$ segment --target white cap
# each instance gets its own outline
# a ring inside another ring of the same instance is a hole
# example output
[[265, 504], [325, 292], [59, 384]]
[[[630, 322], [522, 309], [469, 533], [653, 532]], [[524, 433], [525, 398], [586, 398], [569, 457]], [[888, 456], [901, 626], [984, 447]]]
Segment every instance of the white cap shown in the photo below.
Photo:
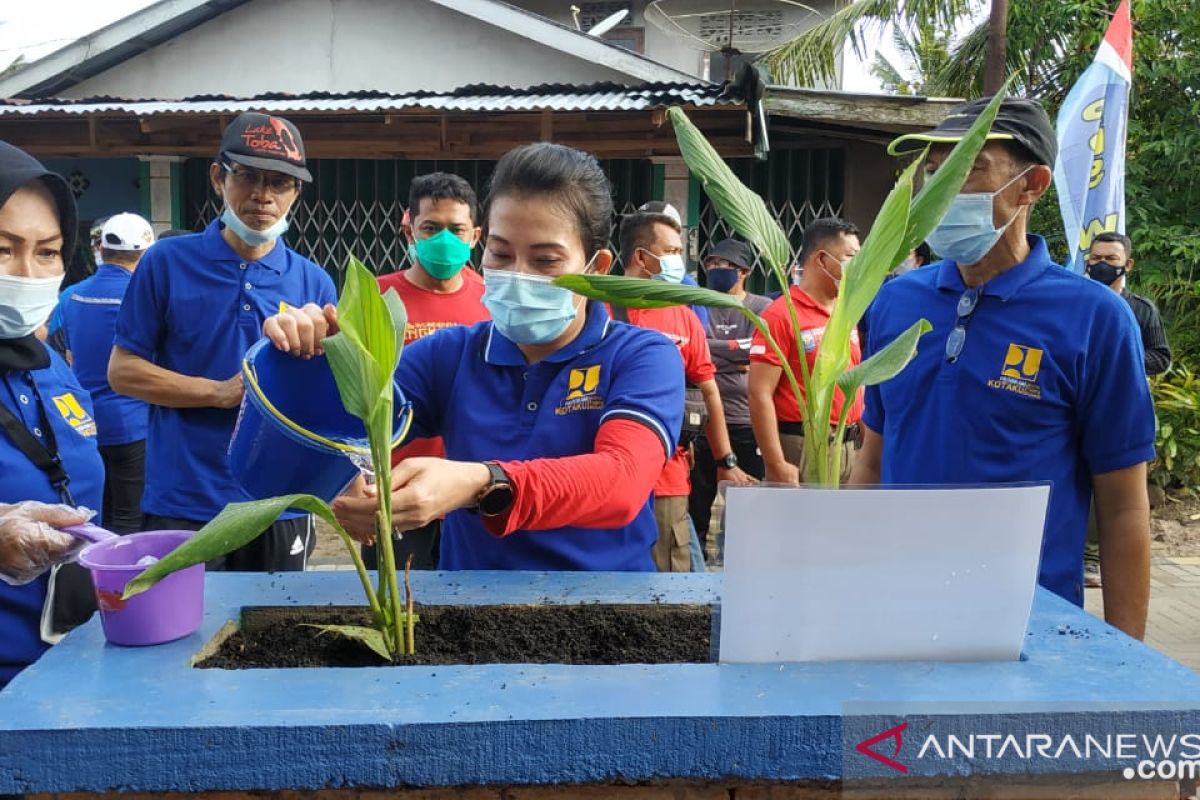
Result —
[[145, 251], [155, 240], [154, 232], [149, 222], [139, 215], [131, 213], [119, 213], [109, 218], [103, 226], [99, 244], [100, 248], [116, 251]]

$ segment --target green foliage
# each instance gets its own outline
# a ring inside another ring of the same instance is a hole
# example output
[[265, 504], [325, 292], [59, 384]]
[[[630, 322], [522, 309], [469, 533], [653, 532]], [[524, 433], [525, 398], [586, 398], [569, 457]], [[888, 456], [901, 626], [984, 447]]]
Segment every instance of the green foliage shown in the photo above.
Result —
[[1155, 404], [1157, 419], [1156, 449], [1158, 458], [1150, 466], [1150, 480], [1165, 491], [1183, 494], [1194, 494], [1200, 483], [1200, 379], [1186, 365], [1176, 364], [1164, 374], [1151, 379], [1151, 389]]
[[[840, 386], [847, 394], [894, 377], [908, 362], [915, 352], [919, 338], [932, 328], [926, 320], [918, 320], [897, 339], [855, 368], [850, 365], [850, 335], [889, 273], [935, 227], [958, 192], [990, 128], [1003, 95], [999, 94], [914, 199], [913, 180], [922, 159], [917, 159], [903, 170], [855, 257], [844, 268], [842, 282], [810, 376], [805, 358], [799, 358], [802, 373], [798, 382], [780, 348], [760, 318], [734, 297], [704, 289], [610, 276], [573, 275], [556, 278], [556, 283], [585, 296], [630, 307], [649, 308], [685, 304], [735, 308], [751, 321], [772, 348], [797, 399], [806, 428], [823, 429], [831, 422], [835, 393]], [[791, 298], [785, 267], [792, 261], [786, 237], [761, 200], [742, 184], [681, 110], [672, 108], [669, 114], [688, 167], [697, 176], [724, 218], [734, 230], [760, 247], [786, 298]], [[807, 483], [828, 486], [838, 485], [840, 447], [830, 448], [830, 440], [841, 442], [849, 404], [844, 404], [842, 416], [836, 422], [833, 437], [805, 436]], [[805, 352], [794, 302], [788, 304], [797, 353]]]
[[[144, 591], [169, 574], [230, 552], [254, 539], [289, 508], [304, 509], [328, 521], [350, 552], [369, 604], [375, 625], [372, 629], [353, 626], [319, 626], [324, 630], [357, 640], [389, 659], [412, 652], [414, 615], [405, 611], [405, 600], [400, 593], [390, 533], [391, 491], [378, 491], [377, 544], [380, 557], [379, 586], [373, 588], [355, 542], [337, 521], [327, 503], [315, 496], [299, 494], [231, 504], [190, 539], [130, 582], [125, 591], [126, 598]], [[393, 388], [394, 372], [402, 350], [406, 310], [395, 292], [381, 297], [373, 276], [357, 259], [351, 258], [347, 267], [347, 278], [338, 309], [339, 333], [322, 340], [345, 410], [364, 421], [370, 446], [370, 462], [378, 486], [389, 487], [393, 438], [394, 397]]]
[[929, 20], [919, 20], [911, 26], [897, 25], [893, 31], [892, 43], [902, 60], [897, 64], [878, 51], [870, 72], [883, 86], [885, 90], [902, 96], [927, 95], [933, 87], [929, 86], [929, 78], [945, 74], [950, 58], [951, 38], [948, 34], [941, 32]]

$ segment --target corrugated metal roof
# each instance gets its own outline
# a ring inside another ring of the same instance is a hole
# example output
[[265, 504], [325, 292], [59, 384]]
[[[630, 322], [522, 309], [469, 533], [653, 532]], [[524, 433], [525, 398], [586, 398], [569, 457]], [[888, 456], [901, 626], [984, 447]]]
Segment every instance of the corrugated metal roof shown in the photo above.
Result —
[[729, 87], [713, 84], [651, 83], [629, 86], [613, 83], [597, 83], [588, 85], [547, 84], [523, 89], [484, 85], [469, 86], [443, 93], [427, 92], [393, 95], [376, 92], [345, 94], [315, 93], [301, 96], [277, 94], [261, 95], [253, 98], [197, 97], [178, 100], [131, 100], [103, 97], [77, 99], [28, 100], [18, 99], [0, 100], [0, 117], [113, 115], [130, 114], [139, 116], [197, 114], [234, 114], [250, 110], [274, 113], [394, 113], [412, 110], [475, 112], [540, 111], [637, 111], [680, 105], [703, 106], [744, 104], [744, 99]]

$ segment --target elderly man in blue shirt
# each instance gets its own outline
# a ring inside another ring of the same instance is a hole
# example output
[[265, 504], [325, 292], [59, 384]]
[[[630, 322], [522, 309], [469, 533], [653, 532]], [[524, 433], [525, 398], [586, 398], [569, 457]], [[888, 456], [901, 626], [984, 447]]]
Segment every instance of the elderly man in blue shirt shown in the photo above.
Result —
[[[289, 120], [247, 112], [234, 119], [224, 132], [220, 151], [209, 172], [213, 189], [223, 200], [224, 212], [201, 233], [167, 239], [149, 249], [131, 278], [118, 319], [108, 378], [115, 391], [151, 403], [146, 456], [146, 481], [142, 504], [146, 528], [199, 529], [231, 502], [249, 499], [227, 466], [226, 453], [244, 391], [240, 369], [244, 353], [260, 336], [264, 320], [286, 305], [335, 303], [336, 293], [332, 280], [319, 266], [288, 248], [281, 239], [304, 182], [311, 181], [299, 132]], [[256, 539], [213, 566], [246, 571], [302, 570], [315, 542], [311, 517], [291, 512]]]
[[[962, 189], [928, 243], [946, 260], [887, 282], [871, 308], [865, 359], [922, 316], [934, 324], [914, 360], [897, 378], [867, 390], [864, 442], [851, 481], [860, 484], [936, 484], [1052, 481], [1039, 576], [1040, 584], [1079, 606], [1083, 599], [1083, 542], [1093, 493], [1099, 526], [1106, 620], [1135, 638], [1144, 636], [1149, 590], [1149, 514], [1145, 464], [1155, 456], [1152, 404], [1143, 372], [1142, 343], [1129, 305], [1106, 287], [1053, 264], [1042, 237], [1027, 233], [1030, 209], [1050, 185], [1056, 150], [1055, 134], [1046, 113], [1035, 100], [1005, 99], [990, 133]], [[959, 107], [932, 132], [901, 137], [892, 144], [892, 152], [932, 143], [925, 169], [933, 173], [986, 106], [985, 98]]]

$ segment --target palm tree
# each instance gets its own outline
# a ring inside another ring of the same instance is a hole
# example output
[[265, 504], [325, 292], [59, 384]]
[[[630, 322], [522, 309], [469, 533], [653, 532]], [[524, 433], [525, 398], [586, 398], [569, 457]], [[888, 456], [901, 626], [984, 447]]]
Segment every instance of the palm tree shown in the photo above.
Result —
[[921, 95], [930, 93], [929, 81], [945, 74], [950, 57], [950, 35], [938, 33], [929, 21], [921, 21], [909, 32], [899, 26], [894, 27], [892, 38], [894, 48], [902, 58], [901, 63], [895, 63], [882, 53], [877, 53], [875, 61], [871, 67], [871, 73], [888, 91], [902, 95]]
[[[1031, 0], [990, 0], [988, 17], [982, 18], [950, 49], [949, 56], [936, 70], [922, 71], [921, 90], [930, 95], [973, 97], [994, 92], [1008, 75], [1016, 76], [1011, 92], [1039, 97], [1055, 105], [1081, 70], [1092, 59], [1117, 0], [1056, 0], [1050, 3]], [[977, 17], [985, 9], [985, 0], [854, 0], [817, 25], [764, 56], [777, 81], [803, 85], [834, 84], [838, 53], [847, 42], [861, 58], [889, 22], [902, 29], [920, 31], [924, 27], [945, 36], [965, 20]]]

